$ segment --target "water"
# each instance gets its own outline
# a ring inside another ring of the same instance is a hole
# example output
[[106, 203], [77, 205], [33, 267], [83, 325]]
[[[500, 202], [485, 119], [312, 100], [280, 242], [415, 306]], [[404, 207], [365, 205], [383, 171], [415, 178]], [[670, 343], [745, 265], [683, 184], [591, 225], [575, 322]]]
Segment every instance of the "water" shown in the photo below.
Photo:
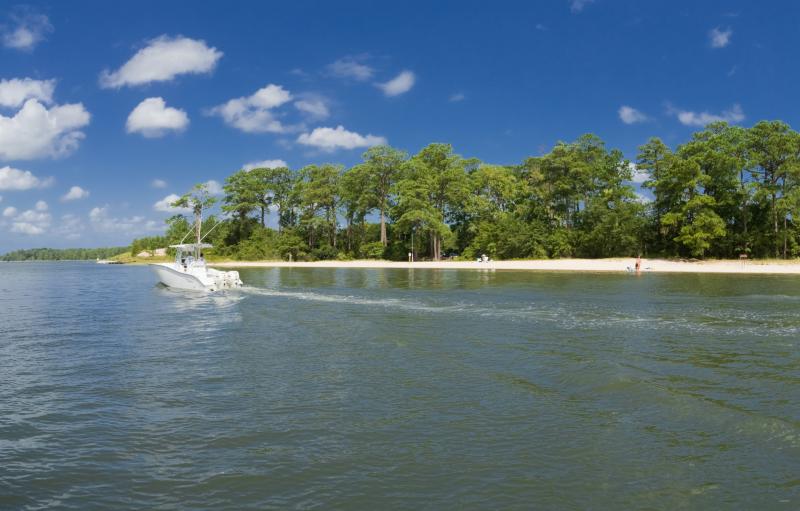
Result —
[[798, 509], [800, 500], [800, 278], [780, 276], [628, 275], [467, 271], [323, 269], [255, 269], [241, 271], [247, 289], [216, 295], [183, 294], [159, 287], [146, 267], [61, 263], [0, 263], [0, 509], [534, 509]]

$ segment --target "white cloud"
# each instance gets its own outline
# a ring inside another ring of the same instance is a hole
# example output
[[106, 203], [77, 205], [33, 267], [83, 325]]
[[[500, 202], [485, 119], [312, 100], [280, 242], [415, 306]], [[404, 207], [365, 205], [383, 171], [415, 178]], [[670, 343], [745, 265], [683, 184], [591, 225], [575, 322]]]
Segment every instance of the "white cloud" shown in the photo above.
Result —
[[80, 218], [73, 214], [63, 214], [60, 219], [60, 224], [52, 231], [56, 234], [72, 240], [80, 238], [81, 234], [84, 229], [84, 225]]
[[386, 144], [387, 140], [383, 137], [368, 134], [364, 136], [357, 133], [345, 130], [343, 126], [340, 125], [335, 128], [325, 127], [320, 127], [315, 129], [310, 133], [303, 133], [298, 137], [297, 142], [304, 145], [311, 146], [327, 151], [333, 151], [340, 148], [351, 149], [362, 147], [367, 147]]
[[161, 231], [163, 231], [163, 225], [158, 222], [151, 220], [147, 220], [144, 216], [121, 217], [112, 217], [109, 213], [109, 205], [101, 207], [96, 207], [91, 210], [88, 216], [92, 227], [96, 232], [111, 233], [120, 233], [128, 236], [139, 235]]
[[89, 124], [90, 115], [80, 103], [53, 106], [49, 109], [36, 99], [27, 99], [21, 109], [11, 117], [0, 115], [0, 159], [17, 160], [66, 156], [75, 150], [85, 135], [80, 129]]
[[374, 71], [371, 67], [362, 63], [363, 57], [345, 57], [330, 64], [327, 67], [328, 72], [336, 77], [352, 79], [359, 81], [366, 81], [372, 78]]
[[390, 97], [402, 94], [408, 91], [413, 87], [416, 80], [415, 74], [412, 71], [404, 70], [394, 78], [384, 83], [377, 84], [378, 87], [383, 90], [384, 94]]
[[205, 183], [206, 189], [210, 195], [217, 196], [222, 195], [224, 192], [222, 185], [218, 182], [214, 180], [210, 180]]
[[297, 109], [305, 114], [312, 119], [317, 120], [323, 120], [330, 116], [330, 111], [325, 101], [319, 98], [307, 98], [295, 102], [294, 105]]
[[35, 209], [24, 211], [18, 214], [15, 208], [7, 208], [4, 212], [4, 216], [11, 217], [11, 232], [32, 235], [37, 235], [45, 233], [50, 226], [52, 219], [51, 215], [47, 211], [47, 205], [42, 201], [38, 201]]
[[161, 137], [169, 131], [179, 132], [185, 130], [190, 121], [185, 111], [167, 106], [162, 97], [152, 97], [144, 100], [136, 106], [127, 118], [126, 129], [128, 133], [139, 133], [145, 137], [150, 138]]
[[270, 84], [257, 91], [251, 96], [232, 99], [225, 103], [209, 110], [210, 115], [219, 115], [229, 125], [245, 132], [254, 133], [268, 132], [277, 133], [285, 132], [288, 128], [275, 118], [271, 110], [291, 101], [292, 97], [291, 93], [278, 85]]
[[570, 11], [573, 13], [578, 13], [582, 12], [585, 7], [590, 4], [594, 2], [594, 0], [570, 0]]
[[635, 201], [641, 204], [645, 204], [645, 205], [653, 202], [653, 199], [639, 192], [634, 192], [636, 197]]
[[153, 210], [160, 212], [173, 213], [173, 214], [190, 212], [192, 210], [190, 208], [186, 208], [176, 207], [171, 205], [181, 197], [176, 194], [170, 194], [158, 201], [153, 205]]
[[39, 235], [44, 233], [46, 228], [36, 224], [28, 222], [12, 222], [11, 232], [20, 233], [30, 235]]
[[242, 168], [245, 170], [251, 170], [255, 168], [272, 168], [288, 167], [287, 163], [283, 160], [279, 159], [273, 159], [271, 160], [265, 160], [249, 162], [245, 164]]
[[449, 98], [449, 102], [460, 102], [466, 99], [466, 95], [463, 93], [453, 93]]
[[118, 70], [113, 72], [105, 70], [101, 73], [100, 80], [101, 86], [107, 88], [119, 88], [123, 86], [133, 86], [162, 81], [169, 81], [182, 74], [197, 74], [208, 73], [212, 71], [223, 54], [215, 48], [207, 46], [205, 42], [180, 36], [174, 37], [163, 35], [148, 42], [148, 45], [140, 50]]
[[28, 78], [20, 79], [16, 79], [0, 80], [0, 106], [7, 107], [18, 108], [28, 99], [36, 99], [43, 103], [47, 104], [51, 103], [56, 83], [55, 80], [36, 80]]
[[0, 169], [0, 190], [17, 190], [15, 191], [27, 190], [49, 186], [53, 182], [53, 178], [40, 179], [28, 171], [5, 166]]
[[638, 110], [632, 107], [624, 105], [619, 108], [618, 113], [620, 119], [623, 123], [627, 124], [631, 124], [644, 122], [648, 120], [648, 118], [645, 114]]
[[644, 183], [646, 181], [650, 178], [650, 174], [645, 170], [637, 168], [639, 167], [633, 162], [629, 162], [629, 167], [631, 171], [632, 175], [631, 181], [638, 184]]
[[670, 108], [667, 110], [676, 116], [681, 123], [687, 126], [703, 127], [711, 123], [722, 121], [730, 123], [737, 123], [742, 121], [746, 118], [740, 104], [735, 104], [729, 109], [724, 111], [720, 114], [714, 114], [706, 111], [702, 112], [687, 111]]
[[155, 179], [151, 182], [151, 186], [154, 188], [160, 188], [158, 189], [164, 188], [167, 186], [167, 182], [161, 179]]
[[88, 191], [84, 189], [79, 186], [72, 186], [69, 190], [61, 199], [63, 201], [67, 201], [78, 200], [86, 198], [90, 195]]
[[18, 9], [17, 13], [11, 15], [12, 27], [3, 27], [3, 43], [5, 47], [26, 51], [31, 51], [37, 44], [45, 39], [46, 34], [52, 32], [53, 28], [49, 21], [48, 17], [44, 15]]
[[17, 208], [16, 208], [12, 206], [8, 206], [10, 207], [6, 207], [3, 211], [3, 217], [7, 218], [12, 217], [17, 214]]
[[722, 31], [718, 26], [710, 31], [708, 35], [711, 47], [716, 49], [719, 48], [724, 48], [730, 44], [733, 31], [729, 28]]

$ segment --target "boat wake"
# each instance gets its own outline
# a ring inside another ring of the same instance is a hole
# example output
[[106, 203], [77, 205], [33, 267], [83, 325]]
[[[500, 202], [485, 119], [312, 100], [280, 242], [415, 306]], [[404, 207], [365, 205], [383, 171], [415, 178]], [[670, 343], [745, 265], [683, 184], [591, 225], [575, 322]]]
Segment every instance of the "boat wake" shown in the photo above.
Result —
[[524, 305], [505, 303], [489, 306], [468, 301], [446, 304], [441, 304], [398, 298], [374, 298], [362, 296], [339, 294], [330, 294], [304, 290], [292, 291], [246, 286], [229, 292], [312, 302], [368, 307], [380, 309], [382, 313], [391, 313], [463, 315], [472, 318], [496, 319], [512, 322], [556, 323], [561, 329], [578, 330], [590, 330], [611, 325], [645, 331], [674, 332], [689, 330], [696, 333], [705, 333], [711, 335], [747, 335], [758, 338], [767, 335], [786, 337], [796, 336], [800, 329], [797, 321], [783, 319], [778, 327], [774, 325], [777, 318], [770, 318], [771, 328], [765, 328], [764, 318], [753, 317], [747, 310], [728, 310], [720, 317], [709, 310], [692, 322], [655, 312], [643, 311], [634, 312], [603, 308], [586, 308], [576, 304], [528, 302]]

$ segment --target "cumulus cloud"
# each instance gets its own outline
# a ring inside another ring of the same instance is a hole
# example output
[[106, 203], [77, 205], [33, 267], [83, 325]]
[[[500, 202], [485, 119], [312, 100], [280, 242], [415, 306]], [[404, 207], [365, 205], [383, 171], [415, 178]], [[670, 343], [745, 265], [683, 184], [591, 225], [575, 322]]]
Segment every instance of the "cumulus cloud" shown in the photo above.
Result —
[[404, 70], [393, 79], [383, 83], [375, 84], [383, 91], [385, 95], [391, 97], [399, 95], [409, 91], [413, 87], [416, 80], [416, 76], [412, 71]]
[[148, 42], [147, 46], [138, 51], [135, 55], [116, 71], [103, 70], [100, 77], [100, 86], [107, 88], [119, 88], [125, 86], [133, 86], [162, 81], [170, 81], [180, 75], [210, 73], [224, 54], [213, 47], [209, 47], [204, 41], [192, 39], [183, 36], [171, 37], [163, 35]]
[[279, 85], [270, 84], [260, 89], [250, 96], [232, 99], [225, 103], [209, 110], [209, 114], [220, 116], [228, 125], [248, 133], [260, 133], [265, 132], [282, 133], [288, 130], [273, 114], [272, 110], [292, 100], [292, 94]]
[[79, 186], [72, 186], [69, 190], [61, 199], [63, 201], [70, 201], [84, 199], [90, 196], [88, 191], [84, 189]]
[[303, 145], [312, 146], [325, 151], [334, 151], [341, 148], [346, 149], [351, 149], [386, 144], [387, 140], [383, 137], [369, 134], [363, 135], [345, 130], [343, 126], [340, 125], [335, 128], [325, 127], [320, 127], [315, 129], [310, 133], [303, 133], [298, 137], [297, 142]]
[[218, 182], [214, 180], [210, 180], [205, 183], [206, 189], [210, 195], [218, 196], [223, 194], [224, 192], [222, 185]]
[[36, 203], [35, 209], [31, 209], [18, 213], [16, 208], [6, 208], [3, 216], [11, 218], [11, 232], [30, 235], [39, 235], [44, 233], [49, 229], [52, 219], [51, 215], [47, 211], [47, 205], [42, 200]]
[[570, 0], [570, 11], [573, 13], [578, 13], [582, 12], [585, 7], [590, 4], [594, 2], [594, 0]]
[[53, 233], [71, 240], [80, 238], [81, 234], [84, 229], [84, 225], [79, 216], [72, 214], [65, 214], [60, 217], [60, 224], [52, 230]]
[[628, 124], [632, 124], [644, 122], [648, 120], [648, 118], [645, 114], [638, 110], [632, 107], [624, 105], [619, 108], [618, 113], [620, 119], [623, 123]]
[[136, 106], [127, 118], [126, 129], [128, 133], [138, 133], [148, 138], [155, 138], [163, 136], [169, 131], [179, 132], [185, 130], [189, 123], [189, 118], [185, 111], [167, 106], [162, 97], [152, 97], [144, 100]]
[[142, 216], [120, 217], [115, 217], [109, 214], [109, 205], [100, 207], [96, 207], [91, 210], [88, 215], [91, 226], [96, 232], [109, 233], [118, 233], [130, 236], [156, 232], [163, 230], [163, 225], [153, 220], [149, 220]]
[[729, 28], [723, 30], [717, 27], [710, 30], [708, 36], [711, 47], [717, 49], [726, 47], [730, 44], [733, 31]]
[[10, 15], [11, 23], [9, 26], [0, 27], [2, 32], [3, 44], [5, 47], [24, 51], [30, 51], [34, 49], [37, 44], [45, 39], [47, 34], [54, 30], [47, 16], [33, 12], [23, 8], [18, 8], [16, 12]]
[[288, 167], [287, 163], [281, 159], [274, 159], [270, 160], [265, 160], [249, 162], [245, 164], [242, 168], [245, 170], [251, 170], [255, 168], [272, 168]]
[[295, 108], [309, 117], [314, 120], [322, 120], [327, 118], [331, 114], [325, 101], [320, 98], [306, 98], [295, 102], [294, 104]]
[[45, 104], [52, 104], [52, 99], [56, 84], [55, 80], [36, 80], [28, 78], [20, 79], [16, 79], [0, 80], [0, 106], [4, 107], [19, 108], [27, 99], [36, 99]]
[[36, 99], [27, 99], [20, 110], [10, 117], [0, 114], [0, 159], [19, 160], [47, 157], [63, 157], [74, 151], [85, 135], [79, 130], [89, 124], [90, 116], [81, 103], [58, 105], [48, 108]]
[[719, 114], [714, 114], [706, 111], [700, 112], [688, 111], [677, 109], [670, 107], [668, 111], [676, 116], [681, 123], [687, 126], [702, 127], [714, 122], [718, 122], [739, 123], [745, 119], [744, 112], [739, 104], [734, 104], [730, 109], [726, 110]]
[[453, 93], [449, 98], [449, 102], [460, 102], [466, 99], [466, 97], [464, 93]]
[[18, 191], [27, 190], [49, 186], [53, 182], [53, 178], [49, 178], [41, 179], [37, 177], [29, 171], [13, 168], [9, 166], [0, 168], [0, 190], [11, 190]]
[[189, 208], [176, 207], [172, 204], [181, 198], [176, 194], [170, 194], [158, 201], [153, 205], [153, 210], [160, 212], [173, 213], [171, 214], [186, 213], [192, 210]]
[[650, 174], [646, 170], [638, 168], [638, 167], [634, 162], [630, 162], [629, 167], [631, 171], [632, 177], [631, 181], [638, 184], [642, 184], [650, 178]]
[[161, 188], [165, 188], [167, 186], [167, 182], [165, 180], [159, 179], [153, 179], [151, 182], [151, 187], [161, 189]]
[[371, 67], [363, 63], [365, 56], [353, 57], [348, 56], [338, 60], [328, 65], [326, 70], [332, 75], [341, 78], [351, 79], [359, 81], [366, 81], [372, 78], [374, 71]]

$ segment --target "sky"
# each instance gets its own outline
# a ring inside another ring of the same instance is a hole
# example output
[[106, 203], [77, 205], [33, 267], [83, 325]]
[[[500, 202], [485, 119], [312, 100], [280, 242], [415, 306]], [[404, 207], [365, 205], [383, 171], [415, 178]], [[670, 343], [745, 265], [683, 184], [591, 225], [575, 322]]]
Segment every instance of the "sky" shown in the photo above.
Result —
[[163, 233], [165, 219], [175, 213], [168, 204], [196, 183], [207, 182], [216, 194], [227, 175], [247, 166], [285, 164], [295, 169], [311, 163], [355, 164], [368, 146], [385, 143], [412, 153], [433, 142], [451, 143], [458, 154], [497, 164], [513, 164], [548, 151], [554, 143], [592, 132], [633, 160], [639, 146], [655, 135], [674, 148], [709, 121], [724, 120], [747, 127], [764, 118], [796, 125], [800, 107], [797, 97], [800, 6], [797, 2], [584, 0], [514, 1], [415, 1], [384, 3], [365, 1], [222, 2], [98, 1], [0, 2], [0, 252], [31, 247], [86, 247], [128, 245], [132, 238]]

